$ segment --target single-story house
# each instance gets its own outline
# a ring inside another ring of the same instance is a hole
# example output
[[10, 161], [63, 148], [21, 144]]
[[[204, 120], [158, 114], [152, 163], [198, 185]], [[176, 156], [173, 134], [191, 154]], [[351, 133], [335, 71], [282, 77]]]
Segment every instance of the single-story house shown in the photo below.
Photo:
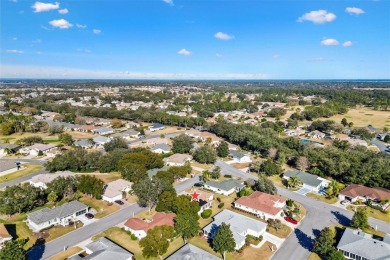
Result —
[[337, 249], [342, 252], [346, 259], [367, 260], [375, 260], [390, 259], [390, 235], [386, 234], [383, 240], [374, 239], [372, 235], [363, 232], [359, 230], [354, 230], [350, 228], [346, 228], [337, 246]]
[[152, 149], [151, 147], [151, 151], [155, 153], [161, 154], [165, 154], [170, 152], [171, 151], [171, 147], [169, 145], [165, 144], [156, 144]]
[[89, 207], [86, 205], [78, 201], [72, 201], [64, 204], [60, 206], [53, 208], [46, 208], [27, 214], [27, 223], [30, 229], [35, 232], [49, 227], [55, 225], [60, 225], [65, 226], [69, 224], [69, 222], [76, 220], [78, 216], [82, 215], [88, 212]]
[[104, 259], [125, 260], [133, 260], [133, 254], [105, 237], [101, 237], [95, 241], [85, 246], [87, 256], [82, 257], [78, 255], [73, 256], [67, 259], [69, 260], [100, 260]]
[[247, 235], [251, 235], [257, 237], [263, 235], [266, 230], [267, 224], [263, 222], [254, 219], [240, 214], [226, 209], [214, 216], [214, 221], [212, 222], [203, 229], [204, 236], [209, 239], [213, 239], [218, 229], [222, 223], [229, 224], [232, 232], [235, 243], [235, 249], [237, 250], [245, 245], [245, 240]]
[[267, 219], [276, 219], [280, 217], [284, 207], [286, 206], [286, 199], [282, 198], [281, 196], [268, 194], [262, 192], [256, 191], [248, 196], [244, 196], [240, 198], [233, 203], [235, 208], [255, 215], [266, 220]]
[[308, 137], [315, 139], [321, 139], [325, 138], [326, 134], [321, 132], [322, 131], [315, 130], [313, 131], [309, 133], [308, 132]]
[[100, 148], [104, 146], [105, 144], [110, 142], [111, 140], [111, 138], [103, 136], [98, 136], [93, 138], [94, 145], [96, 148]]
[[148, 176], [151, 180], [158, 172], [162, 171], [166, 171], [170, 168], [168, 166], [164, 166], [161, 168], [154, 168], [147, 171]]
[[158, 123], [156, 123], [148, 127], [148, 130], [152, 132], [164, 129], [165, 127], [165, 125]]
[[217, 257], [202, 249], [191, 244], [187, 243], [175, 252], [168, 257], [167, 260], [218, 260], [221, 259]]
[[174, 219], [177, 215], [174, 213], [170, 213], [158, 212], [152, 217], [154, 218], [150, 221], [145, 221], [141, 219], [137, 218], [131, 218], [126, 221], [124, 225], [125, 230], [129, 231], [140, 239], [146, 237], [147, 233], [148, 230], [152, 229], [157, 226], [158, 226], [166, 225], [174, 227]]
[[195, 138], [198, 138], [196, 139], [200, 138], [200, 133], [202, 133], [198, 130], [194, 129], [190, 129], [190, 130], [185, 131], [185, 135]]
[[234, 150], [229, 150], [229, 157], [236, 163], [248, 163], [252, 162], [251, 158], [250, 158], [249, 154], [248, 154]]
[[166, 164], [166, 165], [171, 166], [184, 166], [187, 161], [191, 161], [192, 160], [192, 156], [187, 154], [174, 154], [168, 157], [163, 159]]
[[217, 181], [209, 181], [204, 184], [205, 189], [213, 191], [214, 193], [221, 194], [227, 196], [235, 192], [238, 192], [242, 190], [245, 186], [245, 185], [242, 181], [230, 179], [231, 180], [224, 180], [219, 182]]
[[9, 153], [7, 152], [14, 153], [20, 148], [20, 145], [14, 144], [4, 143], [0, 143], [0, 155], [6, 155]]
[[37, 143], [30, 146], [25, 147], [20, 149], [20, 153], [25, 154], [35, 155], [35, 156], [39, 155], [40, 151], [43, 155], [44, 154], [51, 150], [56, 148], [56, 145], [52, 144], [45, 144]]
[[83, 132], [93, 132], [96, 128], [97, 130], [97, 127], [93, 125], [83, 125], [79, 127], [78, 131]]
[[297, 136], [304, 135], [306, 131], [302, 129], [298, 128], [296, 129], [286, 130], [285, 132], [287, 136]]
[[140, 127], [140, 124], [135, 122], [126, 122], [125, 127], [128, 128]]
[[341, 200], [348, 200], [352, 202], [356, 202], [357, 200], [361, 200], [364, 202], [368, 200], [376, 201], [377, 202], [385, 200], [390, 200], [390, 190], [383, 188], [375, 187], [377, 188], [372, 188], [357, 184], [351, 184], [339, 192], [338, 198]]
[[222, 139], [214, 134], [207, 132], [201, 132], [200, 135], [199, 139], [204, 142], [208, 142], [207, 141], [209, 138], [211, 141], [210, 145], [218, 145], [222, 140]]
[[93, 147], [93, 140], [92, 142], [88, 139], [81, 139], [75, 142], [74, 141], [74, 145], [77, 147], [80, 147], [84, 149], [88, 149]]
[[108, 183], [102, 195], [102, 199], [108, 202], [113, 202], [117, 200], [121, 200], [123, 197], [122, 192], [124, 192], [128, 193], [131, 189], [133, 183], [122, 179], [119, 179]]
[[101, 128], [97, 128], [92, 130], [92, 131], [94, 134], [103, 135], [113, 134], [114, 133], [114, 129], [107, 127], [103, 127]]
[[185, 192], [184, 194], [190, 195], [194, 193], [194, 192], [198, 194], [197, 200], [199, 204], [200, 208], [198, 214], [200, 214], [205, 210], [211, 208], [213, 203], [214, 194], [210, 192], [205, 191], [196, 189], [194, 189], [189, 192], [190, 193]]
[[331, 135], [330, 138], [332, 140], [347, 141], [350, 139], [351, 139], [348, 135], [344, 134], [333, 134], [335, 135]]
[[293, 171], [288, 171], [284, 173], [283, 178], [287, 180], [291, 177], [297, 177], [301, 180], [303, 184], [303, 188], [307, 189], [311, 192], [315, 192], [317, 193], [323, 189], [327, 187], [330, 182], [330, 181], [310, 173], [305, 172], [297, 170], [291, 170]]
[[363, 146], [367, 147], [368, 145], [367, 141], [360, 139], [349, 139], [347, 140], [351, 147], [360, 146], [358, 145]]
[[69, 171], [61, 171], [63, 172], [50, 173], [44, 174], [40, 174], [32, 177], [29, 182], [32, 186], [42, 189], [47, 189], [47, 184], [59, 177], [75, 177], [75, 174]]
[[2, 247], [6, 241], [8, 241], [12, 240], [13, 237], [11, 236], [3, 223], [0, 223], [0, 251]]

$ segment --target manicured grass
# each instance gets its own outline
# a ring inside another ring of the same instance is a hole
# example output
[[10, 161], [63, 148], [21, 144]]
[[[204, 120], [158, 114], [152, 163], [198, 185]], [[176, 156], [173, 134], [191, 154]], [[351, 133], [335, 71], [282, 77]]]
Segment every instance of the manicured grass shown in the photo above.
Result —
[[60, 226], [55, 226], [47, 230], [47, 232], [49, 235], [45, 240], [45, 242], [51, 241], [72, 231], [83, 226], [84, 225], [80, 222], [78, 222], [76, 223], [76, 227], [75, 229], [74, 225], [70, 226], [65, 226], [65, 227], [58, 225]]
[[276, 230], [275, 228], [271, 227], [267, 227], [267, 231], [272, 234], [280, 238], [287, 238], [289, 234], [290, 234], [292, 230], [289, 226], [282, 224], [280, 225], [282, 225], [280, 229]]
[[212, 164], [203, 164], [193, 161], [191, 161], [191, 166], [200, 168], [206, 170], [211, 168], [212, 166]]
[[269, 176], [268, 179], [269, 179], [276, 185], [283, 188], [287, 188], [283, 183], [283, 181], [284, 179], [277, 175], [273, 175], [275, 176]]
[[[131, 240], [130, 236], [124, 231], [118, 227], [113, 227], [109, 229], [92, 238], [93, 241], [103, 236], [113, 241], [129, 251], [134, 254], [137, 260], [145, 260], [146, 258], [142, 256], [142, 249], [139, 245], [139, 240]], [[164, 259], [180, 248], [183, 244], [183, 240], [179, 237], [172, 240], [166, 254], [163, 255], [163, 259]]]
[[43, 169], [43, 167], [42, 165], [30, 164], [24, 164], [22, 165], [24, 168], [9, 174], [2, 176], [0, 176], [0, 183], [8, 182], [9, 181], [26, 176], [41, 170]]
[[51, 260], [62, 260], [66, 259], [83, 251], [83, 249], [79, 247], [71, 247], [67, 249], [67, 250], [60, 253], [48, 259]]
[[309, 256], [308, 260], [321, 260], [321, 258], [315, 253], [311, 253]]
[[[103, 173], [97, 174], [93, 173], [93, 174], [95, 177], [100, 179], [104, 181], [106, 184], [113, 181], [117, 180], [121, 178], [121, 176], [119, 172], [113, 172], [109, 173]], [[88, 175], [90, 175], [89, 173]]]
[[243, 169], [248, 167], [252, 164], [250, 163], [234, 163], [230, 165], [237, 169]]
[[[383, 221], [388, 222], [390, 223], [390, 209], [389, 209], [385, 212], [383, 212], [379, 210], [371, 208], [372, 207], [365, 206], [366, 210], [367, 213], [369, 217], [375, 218]], [[347, 207], [348, 210], [352, 210], [353, 212], [353, 208], [357, 206], [349, 205]]]
[[59, 139], [47, 139], [49, 140], [44, 140], [44, 143], [60, 143]]
[[90, 197], [88, 196], [84, 196], [78, 200], [83, 203], [84, 203], [90, 207], [94, 208], [97, 212], [95, 215], [95, 218], [102, 218], [106, 216], [119, 210], [119, 206], [118, 205], [114, 203], [113, 205], [109, 206], [107, 202], [102, 200], [98, 200]]
[[319, 195], [312, 193], [307, 193], [306, 196], [310, 198], [324, 202], [329, 204], [333, 204], [337, 202], [338, 201], [337, 197], [334, 197], [330, 199], [328, 199], [324, 196], [323, 195]]

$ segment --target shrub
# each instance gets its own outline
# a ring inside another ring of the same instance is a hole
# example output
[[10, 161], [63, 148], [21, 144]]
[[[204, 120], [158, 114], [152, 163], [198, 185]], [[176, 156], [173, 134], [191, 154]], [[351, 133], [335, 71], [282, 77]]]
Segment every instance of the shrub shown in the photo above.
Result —
[[216, 198], [218, 202], [221, 202], [221, 198], [219, 197]]
[[232, 175], [228, 174], [225, 174], [224, 177], [227, 178], [232, 178]]
[[207, 209], [201, 213], [201, 217], [204, 219], [205, 219], [209, 218], [212, 214], [212, 210], [211, 209]]
[[220, 210], [223, 206], [224, 208], [224, 203], [222, 202], [223, 203], [219, 203], [218, 208], [220, 208]]

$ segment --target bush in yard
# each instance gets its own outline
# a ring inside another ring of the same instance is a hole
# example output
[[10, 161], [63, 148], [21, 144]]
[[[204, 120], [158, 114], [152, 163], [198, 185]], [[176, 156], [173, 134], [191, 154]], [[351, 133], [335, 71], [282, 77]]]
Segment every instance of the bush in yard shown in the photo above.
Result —
[[219, 197], [216, 198], [218, 202], [221, 202], [221, 198]]
[[201, 217], [204, 219], [205, 219], [209, 218], [212, 214], [212, 210], [211, 209], [207, 209], [201, 213]]
[[224, 203], [223, 202], [219, 204], [218, 207], [218, 208], [222, 209], [220, 208], [224, 207]]
[[232, 178], [232, 175], [226, 174], [223, 176], [226, 178]]

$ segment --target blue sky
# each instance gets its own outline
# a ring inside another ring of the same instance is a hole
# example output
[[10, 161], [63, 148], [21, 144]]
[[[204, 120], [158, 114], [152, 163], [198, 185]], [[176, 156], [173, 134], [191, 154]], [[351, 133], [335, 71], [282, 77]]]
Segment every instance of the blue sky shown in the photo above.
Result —
[[199, 79], [369, 79], [390, 78], [390, 0], [367, 1], [339, 0], [242, 0], [234, 1], [212, 0], [137, 0], [69, 0], [49, 1], [1, 0], [0, 77], [55, 78], [126, 78]]

